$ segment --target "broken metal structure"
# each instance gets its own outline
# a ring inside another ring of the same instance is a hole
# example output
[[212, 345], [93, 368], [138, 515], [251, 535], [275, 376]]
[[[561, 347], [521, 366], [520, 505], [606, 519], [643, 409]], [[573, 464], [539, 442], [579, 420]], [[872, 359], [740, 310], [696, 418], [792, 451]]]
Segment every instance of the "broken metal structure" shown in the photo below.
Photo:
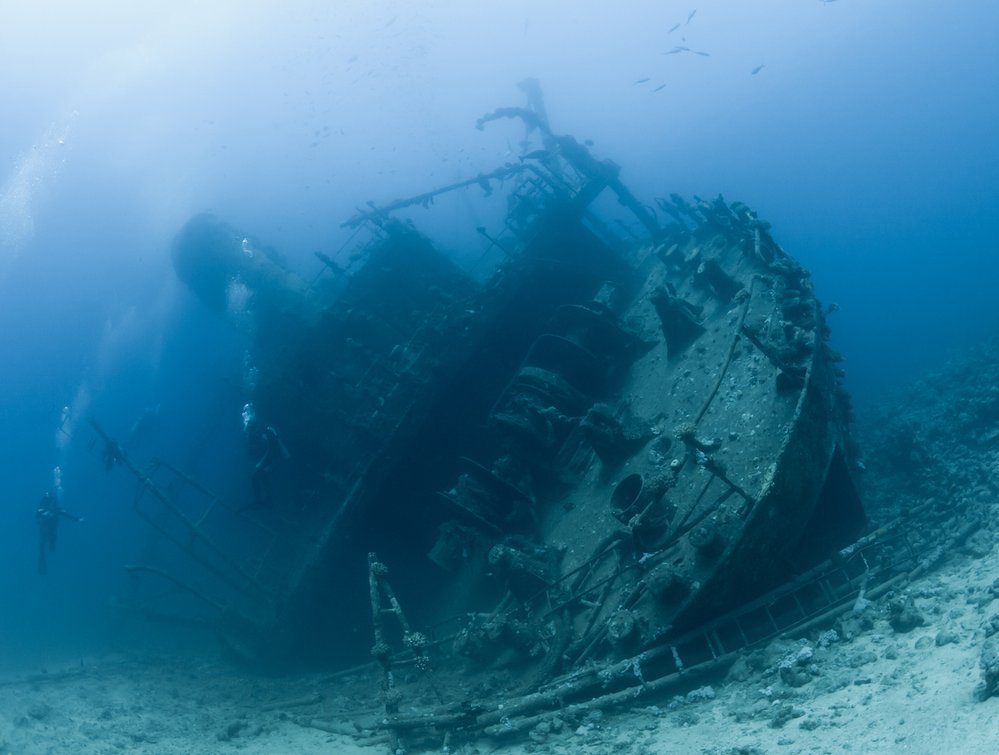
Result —
[[[808, 273], [774, 241], [768, 224], [744, 204], [669, 197], [647, 207], [626, 188], [614, 163], [599, 159], [572, 137], [554, 135], [538, 107], [500, 109], [479, 121], [519, 118], [539, 147], [490, 173], [381, 207], [371, 205], [344, 223], [363, 238], [347, 260], [320, 255], [324, 273], [310, 284], [283, 268], [273, 255], [248, 248], [244, 235], [211, 215], [196, 216], [178, 233], [173, 254], [178, 275], [207, 305], [224, 314], [235, 285], [248, 292], [256, 383], [250, 399], [292, 448], [298, 490], [309, 490], [308, 504], [284, 515], [282, 525], [251, 543], [202, 538], [211, 517], [234, 517], [205, 489], [202, 514], [174, 516], [185, 549], [201, 543], [188, 592], [218, 609], [215, 624], [230, 649], [245, 657], [280, 663], [368, 648], [372, 612], [388, 717], [401, 722], [389, 657], [409, 658], [423, 673], [513, 668], [519, 695], [541, 694], [552, 681], [649, 656], [682, 666], [675, 638], [704, 636], [704, 628], [815, 567], [862, 532], [866, 519], [851, 479], [848, 398], [840, 383], [825, 318]], [[501, 222], [476, 229], [486, 270], [472, 276], [402, 214], [453, 192], [481, 191], [505, 201]], [[179, 505], [137, 466], [139, 485], [167, 508]], [[440, 699], [435, 726], [452, 719], [442, 713], [460, 701]], [[382, 621], [387, 610], [401, 621], [395, 636]], [[470, 722], [468, 708], [452, 716], [454, 728]], [[392, 727], [394, 735], [417, 727], [411, 720]]]

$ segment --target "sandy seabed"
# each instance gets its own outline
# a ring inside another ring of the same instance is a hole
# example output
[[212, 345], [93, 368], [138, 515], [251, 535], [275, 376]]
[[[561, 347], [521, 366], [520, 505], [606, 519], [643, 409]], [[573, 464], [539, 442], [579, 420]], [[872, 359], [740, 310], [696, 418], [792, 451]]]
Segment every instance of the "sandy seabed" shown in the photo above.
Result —
[[[908, 587], [924, 624], [902, 634], [893, 630], [885, 617], [875, 615], [870, 626], [848, 641], [827, 632], [815, 640], [779, 641], [738, 661], [726, 677], [680, 696], [650, 699], [641, 708], [613, 713], [592, 712], [581, 720], [535, 730], [516, 742], [487, 740], [454, 743], [456, 753], [809, 753], [993, 753], [999, 751], [999, 698], [981, 700], [979, 659], [983, 623], [998, 607], [999, 559], [994, 549], [982, 557], [957, 553], [944, 567]], [[86, 658], [68, 667], [0, 679], [0, 751], [16, 755], [42, 753], [386, 753], [387, 744], [366, 744], [347, 734], [332, 734], [306, 725], [313, 716], [335, 721], [339, 709], [357, 708], [350, 689], [328, 675], [265, 677], [246, 675], [220, 662], [193, 662], [183, 657], [118, 657]], [[778, 669], [785, 659], [794, 658], [802, 671], [789, 685]], [[344, 731], [352, 729], [351, 717], [343, 715]]]

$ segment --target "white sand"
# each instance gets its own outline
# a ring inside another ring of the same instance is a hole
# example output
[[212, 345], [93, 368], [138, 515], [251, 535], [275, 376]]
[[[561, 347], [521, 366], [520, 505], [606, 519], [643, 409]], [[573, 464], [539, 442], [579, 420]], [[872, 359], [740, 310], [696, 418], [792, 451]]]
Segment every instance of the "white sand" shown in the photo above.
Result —
[[[984, 558], [956, 555], [943, 568], [908, 588], [926, 624], [905, 634], [894, 633], [878, 605], [873, 625], [851, 641], [833, 641], [826, 649], [807, 639], [813, 663], [801, 669], [811, 680], [798, 688], [787, 685], [776, 670], [777, 661], [800, 643], [783, 643], [755, 653], [747, 660], [760, 667], [741, 680], [718, 682], [690, 698], [655, 698], [639, 709], [570, 722], [546, 737], [541, 731], [515, 742], [456, 743], [455, 752], [621, 753], [993, 753], [999, 751], [999, 699], [979, 700], [975, 689], [980, 685], [979, 656], [983, 621], [999, 609], [989, 590], [999, 573], [995, 551]], [[146, 662], [115, 656], [34, 675], [34, 681], [13, 677], [0, 681], [0, 752], [31, 753], [385, 753], [386, 745], [361, 745], [351, 737], [326, 733], [294, 722], [301, 714], [335, 720], [335, 711], [357, 703], [342, 696], [357, 693], [327, 676], [313, 675], [274, 678], [245, 675], [220, 663], [160, 657]], [[282, 706], [281, 702], [322, 695], [318, 705]], [[772, 725], [782, 712], [789, 719], [780, 727]], [[948, 634], [953, 641], [937, 646]], [[373, 683], [369, 699], [377, 701]]]

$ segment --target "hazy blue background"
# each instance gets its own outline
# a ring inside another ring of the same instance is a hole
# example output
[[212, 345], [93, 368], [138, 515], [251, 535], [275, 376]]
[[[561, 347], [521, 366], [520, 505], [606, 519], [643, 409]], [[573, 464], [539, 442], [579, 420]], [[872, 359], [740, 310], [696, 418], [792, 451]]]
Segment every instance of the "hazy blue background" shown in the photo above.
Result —
[[[624, 180], [646, 201], [671, 191], [744, 200], [773, 223], [776, 240], [813, 271], [822, 300], [842, 306], [831, 322], [860, 406], [995, 329], [999, 184], [998, 7], [994, 2], [761, 0], [670, 1], [512, 0], [361, 1], [61, 2], [0, 0], [0, 429], [0, 667], [102, 649], [117, 623], [111, 606], [124, 589], [120, 569], [143, 544], [143, 530], [129, 509], [131, 490], [122, 474], [105, 476], [79, 422], [92, 412], [122, 437], [147, 407], [160, 406], [159, 421], [135, 441], [137, 456], [161, 454], [210, 476], [245, 472], [231, 382], [240, 372], [241, 345], [229, 329], [207, 317], [174, 280], [167, 253], [171, 236], [192, 213], [208, 209], [283, 251], [300, 273], [315, 274], [314, 249], [334, 253], [345, 239], [338, 224], [367, 199], [387, 200], [494, 167], [512, 157], [508, 128], [473, 129], [476, 118], [497, 106], [523, 104], [515, 83], [529, 75], [541, 80], [554, 130], [594, 140], [596, 153], [622, 164]], [[65, 521], [47, 578], [37, 577], [34, 508], [57, 463], [64, 466], [65, 507], [88, 518], [81, 526]], [[75, 442], [57, 430], [62, 406], [70, 405]], [[467, 225], [460, 217], [437, 219], [436, 231]], [[710, 55], [664, 54], [679, 44]]]

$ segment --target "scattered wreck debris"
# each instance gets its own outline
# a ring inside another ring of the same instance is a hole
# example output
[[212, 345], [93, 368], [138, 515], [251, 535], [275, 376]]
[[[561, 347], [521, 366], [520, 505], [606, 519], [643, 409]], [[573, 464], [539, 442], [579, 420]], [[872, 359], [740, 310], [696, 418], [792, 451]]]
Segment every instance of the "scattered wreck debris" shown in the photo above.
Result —
[[[376, 724], [394, 746], [472, 732], [501, 736], [533, 727], [554, 708], [607, 707], [729, 662], [740, 649], [820, 618], [856, 598], [856, 591], [919, 568], [901, 533], [889, 527], [847, 548], [865, 530], [865, 513], [854, 487], [849, 403], [809, 274], [773, 240], [768, 224], [743, 203], [668, 196], [649, 206], [630, 193], [613, 162], [599, 159], [574, 138], [555, 134], [538, 105], [498, 109], [478, 120], [479, 129], [505, 118], [522, 122], [535, 148], [494, 171], [382, 206], [371, 203], [346, 221], [358, 245], [349, 255], [320, 258], [323, 268], [310, 285], [284, 268], [273, 253], [247, 253], [245, 235], [211, 215], [197, 215], [179, 232], [173, 249], [177, 274], [207, 305], [224, 316], [233, 285], [248, 290], [256, 386], [248, 400], [280, 426], [311, 502], [277, 529], [210, 539], [213, 518], [233, 516], [216, 496], [174, 468], [156, 467], [170, 478], [160, 482], [121, 453], [119, 460], [139, 481], [136, 506], [148, 491], [175, 519], [173, 541], [197, 558], [199, 584], [184, 591], [203, 608], [215, 609], [214, 623], [230, 652], [248, 661], [281, 665], [326, 657], [344, 664], [365, 649], [372, 616], [385, 713]], [[451, 259], [404, 214], [454, 191], [476, 191], [505, 203], [500, 221], [476, 229], [487, 269], [474, 275]], [[441, 678], [493, 673], [508, 672], [509, 684], [483, 701], [450, 698]], [[434, 692], [420, 714], [399, 705], [411, 678]]]

